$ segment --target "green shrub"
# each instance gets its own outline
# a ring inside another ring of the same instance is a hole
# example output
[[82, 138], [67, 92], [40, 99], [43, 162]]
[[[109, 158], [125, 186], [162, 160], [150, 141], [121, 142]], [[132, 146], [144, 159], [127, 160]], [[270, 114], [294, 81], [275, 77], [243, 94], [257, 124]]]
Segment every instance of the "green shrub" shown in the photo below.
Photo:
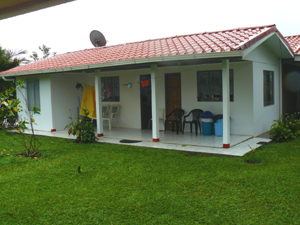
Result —
[[[33, 157], [41, 145], [41, 144], [35, 135], [33, 127], [34, 124], [37, 125], [33, 116], [36, 114], [40, 114], [40, 109], [34, 105], [33, 110], [29, 112], [27, 99], [21, 90], [21, 88], [27, 88], [22, 81], [18, 80], [16, 84], [16, 88], [13, 87], [5, 90], [4, 92], [0, 93], [0, 129], [7, 131], [15, 130], [23, 136], [22, 141], [18, 141], [20, 145], [22, 145], [25, 149], [24, 155], [28, 157]], [[15, 93], [16, 89], [18, 89], [23, 98], [25, 102], [24, 108], [20, 105], [21, 101], [16, 98]], [[25, 116], [22, 118], [18, 118], [18, 113], [23, 111], [25, 112]], [[32, 135], [25, 135], [25, 130], [28, 130]], [[11, 144], [4, 139], [0, 139], [0, 140], [7, 143], [7, 144]]]
[[85, 116], [80, 118], [76, 118], [73, 122], [72, 119], [72, 117], [68, 117], [71, 119], [71, 122], [64, 127], [68, 129], [68, 133], [69, 135], [71, 134], [77, 136], [76, 141], [78, 143], [82, 143], [80, 142], [86, 143], [95, 142], [97, 138], [96, 139], [94, 126], [91, 122], [91, 119], [87, 117], [89, 113], [87, 109], [85, 109], [84, 112], [85, 112]]
[[300, 136], [300, 112], [292, 114], [285, 114], [281, 116], [281, 120], [274, 120], [274, 122], [272, 126], [271, 125], [270, 135], [273, 141], [278, 142], [283, 142], [292, 140]]
[[10, 88], [1, 93], [0, 94], [0, 127], [3, 128], [10, 127], [14, 127], [14, 126], [17, 121], [18, 116], [18, 112], [21, 110], [19, 105], [21, 101], [18, 99], [14, 98], [14, 94], [16, 90], [15, 88]]

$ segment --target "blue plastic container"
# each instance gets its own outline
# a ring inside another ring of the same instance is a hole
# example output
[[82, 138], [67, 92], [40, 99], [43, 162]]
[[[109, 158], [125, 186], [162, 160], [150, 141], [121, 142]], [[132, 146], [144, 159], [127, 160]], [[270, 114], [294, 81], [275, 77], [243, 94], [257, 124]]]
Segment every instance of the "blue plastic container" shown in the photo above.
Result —
[[202, 115], [201, 120], [203, 135], [213, 135], [214, 131], [213, 118], [213, 114], [209, 111], [205, 111]]
[[213, 114], [209, 111], [205, 111], [202, 115], [201, 118], [213, 118]]
[[203, 135], [213, 135], [214, 131], [213, 120], [212, 118], [203, 118], [201, 119], [202, 127]]
[[223, 136], [223, 119], [219, 119], [214, 123], [215, 135], [218, 136]]

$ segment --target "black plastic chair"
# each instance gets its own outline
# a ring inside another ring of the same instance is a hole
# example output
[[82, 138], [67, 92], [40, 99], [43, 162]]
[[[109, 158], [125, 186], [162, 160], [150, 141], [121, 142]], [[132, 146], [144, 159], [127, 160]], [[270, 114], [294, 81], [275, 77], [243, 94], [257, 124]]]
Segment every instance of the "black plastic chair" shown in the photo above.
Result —
[[[188, 123], [190, 124], [190, 131], [192, 134], [192, 125], [195, 124], [196, 136], [197, 134], [197, 129], [199, 124], [199, 130], [201, 134], [201, 126], [200, 119], [203, 113], [203, 110], [199, 109], [192, 109], [194, 110], [190, 111], [188, 115], [184, 116], [183, 129], [183, 134], [184, 132], [185, 124]], [[190, 116], [191, 113], [192, 115], [192, 120], [187, 121], [186, 119]]]
[[[174, 124], [176, 124], [176, 128], [177, 132], [178, 135], [179, 125], [180, 124], [181, 131], [183, 132], [182, 125], [182, 117], [184, 114], [184, 110], [180, 109], [176, 109], [174, 110], [170, 113], [170, 114], [166, 116], [165, 125], [165, 131], [166, 133], [168, 123], [172, 123], [172, 133], [174, 130]], [[172, 116], [173, 114], [174, 116], [174, 118], [172, 119], [167, 119]]]

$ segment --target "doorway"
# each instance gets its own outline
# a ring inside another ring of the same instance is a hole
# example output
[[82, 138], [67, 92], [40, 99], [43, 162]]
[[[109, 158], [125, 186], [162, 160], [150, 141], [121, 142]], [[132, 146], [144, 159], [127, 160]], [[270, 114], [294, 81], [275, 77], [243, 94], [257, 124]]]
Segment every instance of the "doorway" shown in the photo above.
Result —
[[[151, 89], [151, 75], [140, 75], [140, 89], [141, 109], [141, 128], [144, 129], [148, 129], [150, 119], [152, 118], [152, 114]], [[151, 123], [150, 126], [151, 128]]]
[[[179, 73], [173, 73], [169, 74], [165, 74], [165, 88], [166, 94], [165, 92], [166, 100], [166, 115], [170, 114], [174, 109], [181, 109], [181, 74]], [[168, 124], [168, 129], [171, 129], [172, 124]]]

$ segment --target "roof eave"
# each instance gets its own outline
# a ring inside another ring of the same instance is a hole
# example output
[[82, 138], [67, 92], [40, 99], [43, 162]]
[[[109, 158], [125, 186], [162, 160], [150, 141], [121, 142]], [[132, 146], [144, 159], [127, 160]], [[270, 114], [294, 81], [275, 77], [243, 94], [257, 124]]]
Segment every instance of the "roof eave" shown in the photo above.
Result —
[[8, 5], [7, 7], [5, 3], [4, 6], [0, 7], [0, 20], [6, 19], [11, 17], [20, 15], [24, 14], [54, 6], [65, 3], [70, 2], [75, 0], [25, 0], [21, 1], [19, 0], [17, 1], [9, 1]]
[[163, 56], [147, 58], [132, 59], [119, 61], [107, 62], [103, 63], [91, 64], [76, 66], [66, 67], [60, 68], [56, 68], [41, 70], [37, 70], [27, 71], [21, 72], [7, 73], [0, 74], [1, 77], [22, 76], [26, 75], [45, 74], [62, 72], [69, 71], [75, 71], [89, 69], [95, 69], [99, 68], [99, 69], [107, 67], [115, 67], [127, 65], [134, 65], [154, 63], [162, 62], [179, 61], [189, 60], [204, 59], [210, 59], [231, 58], [242, 57], [244, 53], [240, 50], [234, 50], [236, 51], [221, 52], [199, 53], [188, 54], [182, 55], [167, 56]]
[[300, 61], [300, 55], [295, 55], [294, 61]]
[[277, 36], [281, 43], [285, 48], [288, 53], [289, 57], [290, 58], [294, 58], [294, 56], [293, 52], [291, 48], [287, 43], [283, 37], [279, 32], [275, 31], [271, 33], [270, 33], [266, 36], [265, 36], [259, 40], [252, 44], [252, 46], [248, 46], [247, 48], [243, 48], [243, 59], [246, 59], [247, 55], [253, 51], [253, 50], [266, 41], [270, 38], [275, 35]]

